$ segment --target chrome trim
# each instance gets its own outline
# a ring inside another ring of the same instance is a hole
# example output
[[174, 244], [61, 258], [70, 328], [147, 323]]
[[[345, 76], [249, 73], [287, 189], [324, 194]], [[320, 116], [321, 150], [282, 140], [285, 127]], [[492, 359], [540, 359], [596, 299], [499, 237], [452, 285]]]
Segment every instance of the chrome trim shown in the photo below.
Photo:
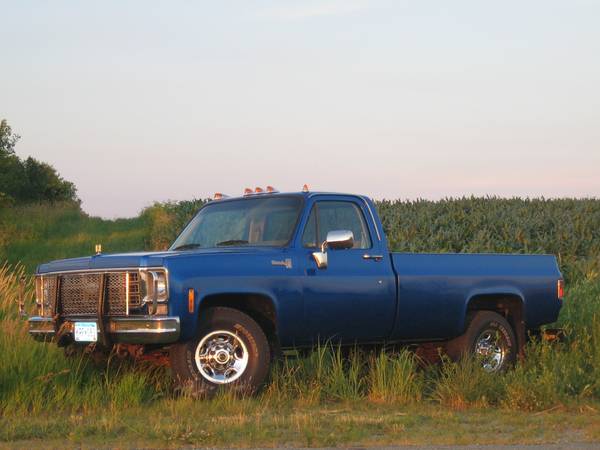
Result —
[[498, 329], [487, 328], [480, 333], [475, 342], [474, 351], [475, 355], [479, 358], [479, 361], [484, 371], [491, 373], [498, 372], [504, 369], [506, 359], [509, 352], [508, 345], [505, 339]]
[[40, 294], [40, 301], [38, 304], [36, 300], [36, 302], [41, 314], [41, 316], [44, 316], [44, 304], [45, 300], [44, 295], [44, 275], [40, 275], [40, 281], [41, 285]]
[[62, 274], [77, 273], [96, 273], [100, 274], [107, 273], [128, 271], [159, 270], [164, 270], [168, 274], [168, 269], [162, 266], [142, 267], [138, 266], [136, 267], [131, 267], [99, 269], [80, 269], [60, 271], [47, 272], [36, 274], [36, 276], [58, 275]]
[[345, 249], [352, 248], [354, 244], [354, 237], [352, 231], [346, 230], [332, 230], [327, 233], [326, 240], [322, 245], [321, 250], [323, 253], [326, 248], [337, 249]]
[[[158, 301], [158, 303], [165, 304], [169, 302], [170, 294], [169, 271], [165, 266], [137, 267], [110, 268], [104, 269], [81, 269], [60, 271], [48, 272], [41, 274], [36, 274], [35, 277], [41, 277], [43, 286], [43, 276], [59, 276], [65, 274], [86, 274], [86, 273], [103, 275], [111, 273], [123, 273], [127, 274], [126, 282], [128, 282], [129, 278], [128, 272], [136, 271], [139, 275], [140, 288], [146, 282], [142, 272], [152, 274], [159, 271], [165, 273], [165, 283], [166, 299]], [[141, 305], [144, 305], [150, 302], [154, 303], [154, 299], [148, 299], [147, 296], [143, 296], [142, 290], [140, 289], [140, 297]], [[129, 313], [129, 298], [126, 294], [126, 309], [128, 315]], [[42, 301], [42, 316], [44, 313], [44, 304]], [[156, 275], [150, 275], [154, 278]]]
[[287, 258], [283, 260], [271, 260], [271, 265], [274, 266], [281, 266], [286, 268], [287, 269], [291, 269], [293, 266], [292, 260], [291, 258]]
[[[56, 288], [51, 298], [46, 298], [45, 282], [57, 277], [55, 275], [45, 276], [49, 274], [34, 274], [35, 288], [35, 304], [37, 309], [36, 314], [42, 317], [48, 317], [54, 313], [50, 307], [53, 306], [56, 308], [57, 297], [60, 289], [58, 279], [55, 280]], [[38, 294], [38, 286], [39, 288], [39, 297]], [[52, 305], [49, 303], [52, 302]]]
[[[146, 277], [141, 276], [142, 272], [151, 274], [154, 288], [154, 281], [157, 276], [157, 272], [164, 272], [165, 278], [165, 288], [166, 296], [164, 300], [160, 300], [156, 299], [157, 303], [165, 304], [169, 302], [170, 295], [169, 280], [169, 272], [167, 268], [163, 267], [155, 267], [151, 268], [139, 268], [140, 279], [140, 283], [145, 285], [146, 281]], [[145, 296], [141, 297], [141, 304], [143, 305], [147, 304], [151, 302], [154, 303], [154, 298], [150, 299], [148, 297], [148, 291]], [[156, 292], [156, 290], [153, 291]]]
[[47, 301], [45, 293], [44, 282], [44, 276], [41, 276], [41, 295], [40, 312], [42, 317], [46, 317], [46, 301]]
[[317, 268], [322, 269], [323, 269], [327, 268], [328, 262], [328, 260], [327, 253], [322, 251], [316, 251], [312, 253], [312, 255], [317, 265]]
[[142, 316], [140, 317], [131, 317], [113, 318], [108, 321], [108, 330], [114, 342], [141, 344], [163, 344], [175, 342], [179, 339], [180, 331], [180, 321], [179, 317], [167, 317]]
[[194, 357], [197, 368], [202, 376], [211, 383], [218, 384], [226, 384], [231, 383], [240, 378], [244, 373], [247, 368], [249, 361], [249, 353], [245, 342], [238, 334], [227, 330], [215, 330], [204, 336], [198, 344], [196, 348]]
[[362, 258], [365, 260], [369, 260], [380, 261], [383, 259], [383, 255], [378, 255], [364, 254]]
[[46, 317], [36, 316], [32, 316], [34, 317], [30, 317], [27, 321], [30, 323], [44, 323], [42, 324], [54, 323], [54, 321], [52, 318]]
[[[130, 272], [126, 271], [128, 272], [125, 272], [125, 303], [126, 315], [129, 316], [129, 305], [130, 299], [129, 284]], [[139, 282], [139, 276], [138, 274], [138, 284]], [[140, 298], [141, 296], [141, 291], [140, 293]]]
[[[180, 321], [179, 317], [173, 316], [157, 317], [151, 316], [142, 316], [138, 317], [117, 317], [111, 318], [106, 321], [106, 332], [111, 336], [111, 340], [115, 342], [142, 344], [165, 344], [174, 342], [179, 339], [180, 331]], [[34, 338], [43, 340], [54, 337], [56, 333], [56, 323], [52, 318], [38, 317], [32, 317], [28, 320], [29, 328], [29, 334]], [[72, 318], [63, 322], [67, 334], [72, 332], [72, 324], [76, 322], [97, 322], [97, 320], [89, 318]]]
[[321, 245], [320, 251], [313, 252], [312, 255], [319, 269], [326, 269], [328, 265], [327, 248], [336, 249], [345, 249], [352, 248], [354, 243], [354, 237], [352, 231], [346, 230], [332, 230], [327, 233], [326, 240]]
[[367, 197], [361, 196], [360, 198], [362, 199], [366, 206], [371, 218], [377, 235], [378, 241], [382, 241], [381, 236], [379, 230], [377, 221], [376, 221], [373, 213], [369, 203], [366, 198]]
[[34, 339], [43, 340], [54, 337], [56, 332], [54, 320], [51, 318], [36, 316], [31, 317], [27, 320], [28, 324], [28, 332]]
[[[150, 271], [149, 273], [151, 274], [152, 278], [153, 288], [152, 309], [150, 313], [151, 315], [155, 315], [157, 311], [158, 305], [158, 274], [154, 271]], [[168, 294], [167, 297], [168, 299]]]
[[142, 316], [138, 317], [116, 317], [109, 320], [109, 330], [113, 333], [124, 333], [129, 334], [138, 332], [155, 333], [161, 333], [179, 331], [179, 325], [180, 321], [179, 317], [173, 316], [158, 317]]

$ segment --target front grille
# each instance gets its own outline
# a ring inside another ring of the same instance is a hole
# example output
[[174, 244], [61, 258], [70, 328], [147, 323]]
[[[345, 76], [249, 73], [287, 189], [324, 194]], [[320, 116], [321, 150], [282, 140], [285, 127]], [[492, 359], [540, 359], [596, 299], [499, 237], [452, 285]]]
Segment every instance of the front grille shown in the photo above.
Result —
[[106, 277], [106, 313], [109, 315], [126, 315], [126, 306], [125, 302], [126, 294], [126, 286], [125, 273], [109, 273]]
[[84, 274], [70, 274], [61, 276], [59, 300], [62, 313], [66, 316], [73, 315], [96, 315], [98, 312], [100, 290], [100, 286], [102, 275], [95, 273], [86, 273]]
[[[59, 291], [58, 295], [59, 309], [63, 316], [97, 316], [100, 307], [101, 289], [102, 282], [104, 277], [104, 311], [107, 316], [121, 316], [127, 314], [127, 297], [129, 297], [129, 310], [142, 307], [139, 273], [132, 271], [130, 272], [83, 273], [68, 273], [50, 277], [44, 277], [44, 286], [47, 280], [54, 280], [54, 292], [56, 291], [57, 279], [59, 279]], [[48, 282], [50, 287], [53, 282]]]

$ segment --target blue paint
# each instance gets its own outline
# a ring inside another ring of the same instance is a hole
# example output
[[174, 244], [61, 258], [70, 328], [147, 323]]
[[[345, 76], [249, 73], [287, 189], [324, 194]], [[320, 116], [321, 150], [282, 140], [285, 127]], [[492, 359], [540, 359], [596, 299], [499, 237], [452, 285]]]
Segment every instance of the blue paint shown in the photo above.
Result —
[[[309, 345], [319, 339], [366, 342], [435, 340], [451, 338], [462, 334], [469, 301], [479, 296], [492, 295], [512, 296], [523, 301], [527, 328], [536, 328], [557, 319], [562, 302], [557, 298], [556, 284], [561, 275], [554, 255], [465, 254], [424, 254], [390, 253], [384, 231], [372, 201], [361, 196], [327, 193], [299, 193], [295, 194], [262, 194], [266, 196], [300, 196], [303, 200], [301, 213], [291, 240], [285, 247], [232, 247], [104, 255], [55, 261], [38, 266], [38, 274], [69, 270], [146, 267], [167, 267], [169, 275], [169, 314], [179, 316], [182, 324], [182, 340], [194, 336], [199, 316], [188, 312], [187, 292], [190, 287], [196, 290], [196, 312], [205, 299], [213, 295], [228, 294], [253, 294], [267, 299], [275, 307], [278, 337], [282, 346]], [[311, 255], [315, 249], [302, 247], [302, 234], [313, 205], [320, 201], [350, 201], [358, 207], [368, 227], [372, 245], [367, 249], [328, 250], [329, 268], [318, 269]], [[380, 261], [362, 258], [366, 254], [384, 256]], [[273, 263], [287, 260], [291, 261], [291, 267]]]

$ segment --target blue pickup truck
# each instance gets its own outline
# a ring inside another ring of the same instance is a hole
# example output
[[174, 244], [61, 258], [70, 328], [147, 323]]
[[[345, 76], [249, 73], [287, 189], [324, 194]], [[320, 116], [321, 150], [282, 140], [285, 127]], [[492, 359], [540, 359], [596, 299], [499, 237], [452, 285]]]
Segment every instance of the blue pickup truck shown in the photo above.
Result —
[[455, 358], [467, 353], [477, 355], [485, 371], [502, 371], [520, 355], [529, 333], [557, 319], [562, 304], [563, 281], [554, 255], [467, 254], [416, 254], [391, 252], [373, 202], [365, 196], [316, 192], [280, 193], [271, 189], [247, 191], [243, 197], [229, 198], [219, 195], [202, 207], [167, 251], [146, 253], [106, 254], [50, 262], [39, 266], [36, 275], [37, 316], [29, 318], [29, 334], [43, 340], [53, 339], [59, 346], [134, 349], [136, 353], [166, 351], [177, 384], [190, 387], [197, 394], [209, 394], [220, 386], [254, 391], [265, 381], [273, 358], [286, 350], [306, 348], [325, 341], [342, 344], [399, 344], [434, 345]]

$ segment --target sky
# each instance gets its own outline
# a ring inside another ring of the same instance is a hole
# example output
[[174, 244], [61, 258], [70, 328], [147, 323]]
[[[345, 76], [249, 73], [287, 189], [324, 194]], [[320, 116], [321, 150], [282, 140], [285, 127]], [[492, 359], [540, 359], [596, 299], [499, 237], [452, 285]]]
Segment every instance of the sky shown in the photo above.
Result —
[[52, 164], [65, 179], [75, 182], [85, 212], [108, 218], [134, 216], [153, 202], [208, 197], [217, 192], [239, 196], [245, 187], [272, 185], [282, 191], [299, 191], [305, 182], [313, 190], [361, 193], [377, 199], [407, 199], [478, 195], [545, 197], [600, 197], [600, 1], [432, 1], [424, 0], [216, 1], [60, 1], [0, 0], [0, 114], [22, 138], [15, 149], [20, 157], [32, 156]]

